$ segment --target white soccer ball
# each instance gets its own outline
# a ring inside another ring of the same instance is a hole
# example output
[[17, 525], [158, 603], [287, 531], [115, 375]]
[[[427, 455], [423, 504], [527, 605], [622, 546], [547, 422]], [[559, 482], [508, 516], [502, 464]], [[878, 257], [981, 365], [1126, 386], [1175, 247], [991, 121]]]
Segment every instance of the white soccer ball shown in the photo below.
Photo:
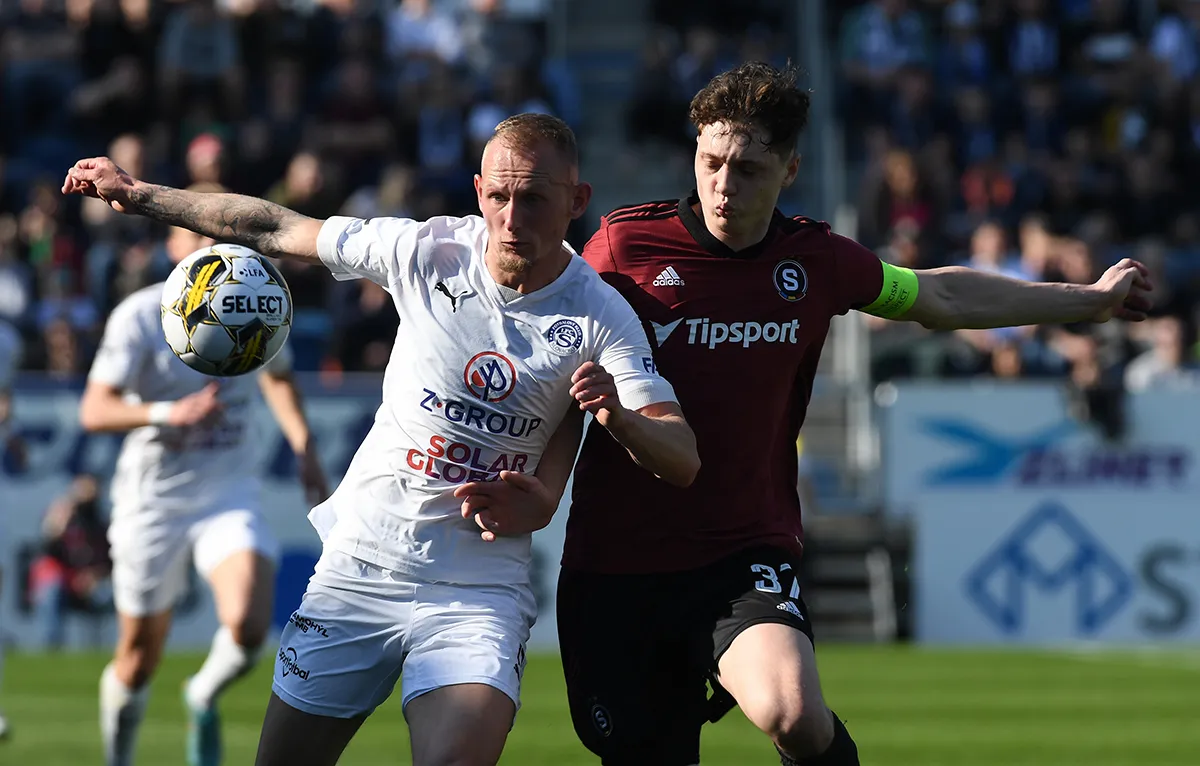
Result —
[[229, 377], [250, 373], [267, 363], [281, 350], [290, 332], [292, 317], [292, 303], [290, 291], [282, 275], [270, 261], [251, 249], [237, 245], [219, 243], [191, 254], [177, 265], [166, 281], [161, 301], [161, 321], [166, 341], [174, 353], [191, 368], [207, 375]]

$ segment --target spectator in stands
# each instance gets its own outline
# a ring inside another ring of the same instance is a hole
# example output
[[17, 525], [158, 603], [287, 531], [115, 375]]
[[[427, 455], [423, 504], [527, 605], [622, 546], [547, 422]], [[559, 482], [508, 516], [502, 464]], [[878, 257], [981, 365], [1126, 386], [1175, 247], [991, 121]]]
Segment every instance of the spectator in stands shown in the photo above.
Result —
[[33, 273], [29, 266], [18, 257], [19, 244], [17, 237], [18, 225], [13, 215], [2, 215], [0, 219], [0, 320], [15, 328], [28, 327], [32, 321], [32, 315], [35, 302], [35, 283]]
[[107, 526], [100, 513], [98, 484], [95, 477], [84, 474], [76, 477], [67, 491], [48, 508], [43, 520], [43, 553], [32, 564], [30, 581], [31, 595], [44, 632], [44, 641], [50, 649], [60, 649], [64, 643], [67, 612], [74, 610], [94, 612], [104, 608], [106, 599], [103, 586], [111, 571], [106, 536]]
[[907, 0], [871, 0], [850, 12], [845, 19], [840, 42], [840, 54], [843, 82], [849, 87], [843, 99], [848, 108], [847, 113], [853, 124], [860, 125], [874, 114], [885, 114], [892, 99], [892, 89], [897, 74], [905, 65], [924, 65], [930, 62], [930, 38], [926, 22], [919, 10], [909, 7]]
[[1126, 389], [1132, 393], [1154, 388], [1173, 386], [1193, 387], [1200, 382], [1194, 360], [1189, 358], [1185, 324], [1179, 317], [1169, 315], [1154, 319], [1151, 327], [1153, 343], [1152, 347], [1135, 357], [1126, 368], [1124, 380]]
[[158, 50], [158, 69], [160, 93], [166, 114], [178, 116], [184, 113], [188, 101], [200, 95], [221, 106], [227, 116], [235, 116], [241, 111], [244, 84], [240, 46], [233, 21], [219, 11], [214, 0], [185, 0], [169, 11], [164, 24]]
[[898, 226], [905, 225], [915, 230], [918, 234], [933, 222], [934, 210], [932, 202], [922, 187], [915, 159], [909, 151], [897, 149], [889, 152], [883, 164], [883, 171], [873, 183], [864, 184], [864, 198], [860, 208], [860, 241], [869, 247], [875, 247], [882, 243], [884, 237]]

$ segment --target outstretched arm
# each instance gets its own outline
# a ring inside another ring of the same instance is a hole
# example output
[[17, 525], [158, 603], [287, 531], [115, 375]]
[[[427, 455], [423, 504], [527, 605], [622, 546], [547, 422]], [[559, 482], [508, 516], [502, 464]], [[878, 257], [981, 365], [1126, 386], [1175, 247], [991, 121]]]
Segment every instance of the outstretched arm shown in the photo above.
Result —
[[1146, 268], [1138, 262], [1126, 259], [1109, 268], [1094, 284], [1035, 283], [961, 267], [952, 267], [914, 271], [884, 264], [883, 287], [877, 301], [863, 308], [864, 312], [886, 318], [918, 322], [927, 328], [937, 330], [978, 329], [1091, 321], [1102, 322], [1115, 318], [1137, 321], [1144, 319], [1150, 304], [1146, 295], [1152, 288]]
[[81, 160], [69, 170], [62, 188], [64, 194], [76, 193], [100, 199], [119, 212], [144, 216], [163, 223], [188, 229], [220, 241], [244, 245], [264, 254], [318, 263], [317, 238], [323, 222], [262, 199], [237, 194], [193, 192], [144, 182], [134, 178], [106, 157]]

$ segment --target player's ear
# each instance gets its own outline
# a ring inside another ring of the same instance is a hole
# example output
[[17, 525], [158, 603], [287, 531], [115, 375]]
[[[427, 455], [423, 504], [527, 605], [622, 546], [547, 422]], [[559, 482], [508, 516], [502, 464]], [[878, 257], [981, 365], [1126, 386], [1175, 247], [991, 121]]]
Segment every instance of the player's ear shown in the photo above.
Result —
[[593, 190], [591, 185], [585, 182], [575, 185], [571, 208], [571, 219], [579, 219], [585, 212], [590, 201]]
[[483, 211], [482, 182], [481, 175], [475, 173], [473, 180], [474, 186], [477, 196], [477, 200], [481, 214]]
[[798, 152], [792, 151], [786, 163], [785, 176], [782, 185], [783, 189], [789, 187], [795, 180], [798, 174], [801, 157]]

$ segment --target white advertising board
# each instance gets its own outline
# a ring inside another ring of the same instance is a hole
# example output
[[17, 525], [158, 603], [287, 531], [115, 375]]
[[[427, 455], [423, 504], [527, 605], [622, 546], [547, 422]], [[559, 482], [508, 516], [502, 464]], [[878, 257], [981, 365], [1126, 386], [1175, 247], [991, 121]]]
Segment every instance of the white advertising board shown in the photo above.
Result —
[[912, 516], [917, 530], [913, 566], [918, 638], [928, 642], [1049, 644], [1084, 640], [1121, 643], [1200, 641], [1200, 465], [1200, 398], [1187, 391], [1153, 391], [1126, 398], [1127, 435], [1107, 442], [1097, 427], [1072, 417], [1064, 391], [1055, 384], [910, 384], [880, 390], [885, 504], [892, 513]]
[[1051, 645], [1078, 642], [1125, 644], [1200, 642], [1200, 517], [1194, 500], [1182, 498], [1150, 500], [1137, 493], [1090, 492], [1066, 495], [1049, 493], [1039, 497], [948, 495], [919, 507], [914, 565], [917, 639], [927, 643], [946, 643]]

